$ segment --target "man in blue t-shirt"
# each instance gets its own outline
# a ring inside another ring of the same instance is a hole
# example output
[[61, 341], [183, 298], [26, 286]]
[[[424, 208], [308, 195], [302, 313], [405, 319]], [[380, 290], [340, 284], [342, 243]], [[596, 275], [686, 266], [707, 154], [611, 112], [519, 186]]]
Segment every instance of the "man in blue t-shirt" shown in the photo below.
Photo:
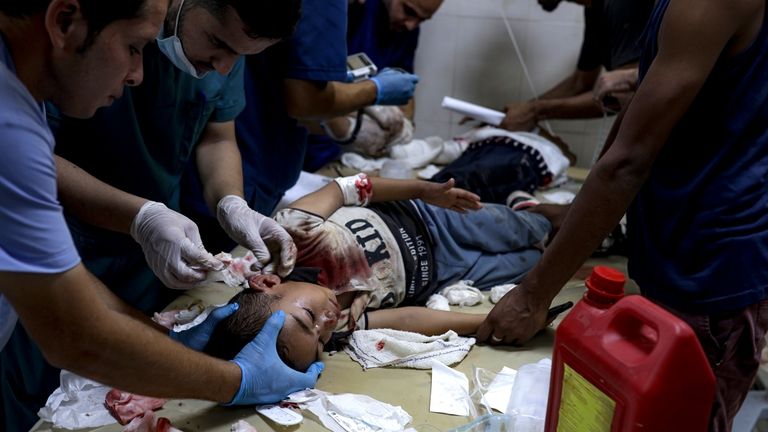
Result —
[[[0, 354], [1, 420], [13, 422], [12, 430], [28, 429], [35, 420], [35, 413], [58, 383], [58, 370], [44, 361], [43, 354], [55, 367], [63, 367], [124, 390], [157, 396], [195, 397], [238, 404], [277, 401], [294, 390], [313, 385], [322, 366], [315, 365], [311, 374], [298, 374], [283, 364], [275, 352], [275, 341], [284, 317], [275, 315], [272, 329], [231, 363], [216, 361], [171, 342], [147, 317], [119, 299], [91, 275], [116, 283], [115, 292], [137, 304], [147, 301], [141, 294], [151, 293], [153, 275], [144, 258], [164, 282], [175, 287], [191, 286], [205, 270], [218, 263], [203, 249], [195, 225], [174, 211], [181, 166], [196, 144], [197, 157], [211, 164], [202, 168], [213, 172], [230, 165], [236, 168], [209, 175], [212, 202], [219, 202], [222, 223], [231, 234], [249, 238], [246, 245], [261, 252], [265, 264], [270, 253], [259, 238], [286, 239], [283, 250], [295, 254], [290, 237], [272, 221], [257, 215], [244, 204], [232, 119], [242, 107], [237, 73], [239, 52], [258, 52], [291, 32], [298, 16], [298, 1], [253, 2], [274, 15], [248, 9], [253, 4], [234, 2], [265, 23], [263, 27], [241, 20], [239, 12], [227, 2], [172, 2], [169, 14], [164, 0], [109, 3], [87, 0], [51, 0], [47, 11], [36, 2], [11, 1], [2, 3], [3, 65], [1, 126], [7, 137], [0, 142], [7, 147], [0, 172], [1, 226], [6, 227], [0, 235], [0, 289], [22, 320]], [[60, 158], [54, 164], [53, 141], [40, 100], [50, 99], [51, 118], [61, 140], [56, 147], [73, 161], [115, 183], [125, 192], [91, 177], [70, 161]], [[170, 335], [187, 347], [200, 350], [213, 324], [234, 310], [221, 308], [209, 325], [196, 332]], [[67, 232], [56, 189], [71, 218], [72, 236]], [[291, 262], [283, 257], [277, 271], [290, 271]], [[10, 330], [10, 315], [3, 315], [3, 329]], [[53, 70], [36, 70], [34, 66], [51, 63]], [[218, 71], [203, 78], [192, 77], [214, 69]], [[103, 27], [89, 28], [88, 17]], [[87, 122], [98, 106], [109, 104]], [[35, 33], [47, 26], [48, 36]], [[281, 241], [270, 245], [277, 254]], [[105, 28], [104, 22], [124, 18]], [[74, 251], [73, 236], [80, 253]]]
[[608, 148], [591, 173], [571, 207], [560, 230], [538, 264], [515, 290], [506, 295], [494, 308], [478, 332], [479, 341], [524, 343], [543, 327], [550, 301], [626, 211], [630, 246], [629, 270], [644, 295], [686, 321], [697, 335], [717, 379], [716, 397], [710, 417], [710, 430], [727, 432], [755, 377], [768, 323], [768, 120], [768, 9], [765, 0], [658, 0], [651, 16], [640, 61], [640, 84], [631, 103], [618, 120]]
[[[250, 56], [246, 59], [245, 88], [246, 107], [236, 120], [238, 144], [242, 158], [245, 198], [251, 207], [264, 214], [271, 214], [284, 192], [296, 183], [302, 167], [307, 143], [307, 130], [298, 121], [327, 118], [375, 104], [386, 105], [404, 104], [412, 96], [418, 77], [412, 74], [390, 71], [360, 82], [347, 83], [345, 34], [346, 26], [347, 0], [302, 0], [302, 16], [292, 37], [261, 54]], [[226, 249], [232, 246], [202, 199], [202, 189], [196, 170], [188, 170], [184, 178], [183, 208], [200, 226], [204, 242], [209, 248]]]
[[[434, 16], [444, 0], [368, 0], [363, 2], [350, 1], [348, 14], [346, 39], [348, 54], [365, 53], [379, 69], [394, 68], [414, 73], [414, 61], [419, 35], [419, 25]], [[412, 98], [400, 107], [403, 115], [396, 111], [384, 110], [369, 112], [358, 118], [355, 114], [326, 120], [325, 133], [317, 133], [310, 135], [304, 168], [309, 171], [316, 170], [337, 157], [344, 147], [378, 157], [386, 152], [386, 145], [399, 137], [406, 118], [412, 121], [415, 108], [414, 99]], [[363, 123], [359, 126], [355, 125], [358, 121]], [[357, 126], [358, 132], [353, 132]]]

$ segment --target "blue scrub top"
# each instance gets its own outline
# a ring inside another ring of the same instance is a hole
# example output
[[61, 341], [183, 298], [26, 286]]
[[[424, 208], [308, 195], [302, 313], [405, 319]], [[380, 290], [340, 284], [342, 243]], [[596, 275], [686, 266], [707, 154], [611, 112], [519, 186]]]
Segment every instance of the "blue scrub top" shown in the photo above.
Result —
[[[3, 156], [0, 160], [0, 271], [7, 272], [52, 274], [67, 271], [79, 263], [80, 259], [70, 237], [57, 196], [56, 171], [53, 155], [54, 139], [46, 123], [44, 108], [33, 97], [17, 76], [10, 54], [0, 33], [0, 152]], [[8, 301], [0, 293], [0, 352], [10, 336], [16, 321], [15, 311]]]
[[[292, 38], [284, 41], [260, 54], [247, 57], [246, 63], [245, 86], [246, 107], [236, 121], [236, 131], [243, 164], [245, 198], [253, 209], [267, 215], [271, 214], [283, 194], [297, 182], [302, 167], [306, 146], [307, 131], [286, 113], [282, 81], [287, 78], [321, 82], [332, 81], [344, 81], [346, 77], [346, 48], [345, 44], [347, 0], [303, 0], [302, 5], [302, 15]], [[220, 237], [213, 217], [205, 205], [195, 172], [188, 172], [189, 176], [185, 177], [184, 208], [201, 227], [210, 227], [212, 232], [203, 232], [204, 244], [213, 244], [212, 234]]]
[[[93, 118], [86, 120], [67, 118], [49, 109], [49, 120], [57, 139], [56, 153], [74, 163], [101, 180], [124, 191], [152, 200], [164, 203], [171, 209], [178, 210], [182, 174], [193, 158], [195, 146], [208, 122], [224, 122], [233, 120], [244, 106], [242, 75], [244, 60], [240, 59], [227, 77], [211, 71], [200, 81], [176, 68], [158, 48], [156, 43], [149, 43], [144, 51], [144, 80], [140, 86], [125, 89], [125, 94], [111, 106], [98, 110]], [[162, 285], [148, 266], [140, 246], [129, 235], [98, 228], [68, 215], [67, 222], [85, 266], [123, 300], [142, 311], [149, 312], [161, 308], [176, 294]]]
[[[380, 70], [387, 67], [400, 68], [409, 72], [414, 73], [415, 52], [418, 44], [419, 28], [409, 31], [396, 32], [390, 29], [388, 12], [381, 0], [367, 0], [362, 4], [355, 2], [349, 5], [348, 19], [347, 44], [348, 53], [352, 54], [360, 52], [366, 53]], [[315, 171], [338, 157], [341, 152], [341, 148], [336, 142], [324, 135], [310, 135], [304, 167], [307, 171]]]
[[363, 3], [354, 2], [349, 6], [347, 44], [349, 54], [365, 52], [380, 70], [386, 67], [394, 67], [403, 69], [411, 73], [414, 73], [414, 60], [420, 31], [418, 27], [411, 31], [405, 31], [397, 32], [390, 29], [389, 14], [382, 0], [368, 0]]

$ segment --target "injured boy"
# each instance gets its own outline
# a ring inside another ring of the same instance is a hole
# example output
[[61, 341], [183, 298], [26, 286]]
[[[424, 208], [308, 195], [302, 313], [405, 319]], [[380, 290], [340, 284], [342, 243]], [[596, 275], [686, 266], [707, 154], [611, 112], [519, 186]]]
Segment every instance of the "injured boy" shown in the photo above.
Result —
[[275, 218], [292, 236], [298, 249], [297, 270], [291, 281], [282, 281], [276, 275], [259, 275], [250, 280], [251, 289], [240, 293], [232, 301], [240, 304], [238, 312], [220, 323], [205, 351], [223, 358], [230, 358], [257, 333], [273, 311], [284, 310], [286, 321], [278, 339], [278, 351], [285, 362], [298, 370], [303, 370], [316, 360], [335, 330], [389, 328], [433, 335], [453, 330], [462, 335], [474, 334], [485, 315], [430, 310], [424, 307], [403, 307], [424, 305], [429, 296], [445, 285], [463, 279], [473, 280], [477, 288], [486, 289], [499, 284], [519, 281], [541, 256], [541, 245], [552, 228], [545, 205], [537, 205], [530, 211], [515, 211], [505, 205], [481, 204], [476, 195], [453, 186], [452, 180], [441, 184], [423, 181], [374, 178], [360, 174], [350, 177], [338, 178], [321, 189], [298, 200], [276, 214]]

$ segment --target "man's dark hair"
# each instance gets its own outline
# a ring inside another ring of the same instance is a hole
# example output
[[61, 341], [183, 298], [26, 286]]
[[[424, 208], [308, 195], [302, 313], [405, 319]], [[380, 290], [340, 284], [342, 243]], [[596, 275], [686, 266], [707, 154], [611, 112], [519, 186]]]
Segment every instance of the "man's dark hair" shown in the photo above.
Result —
[[196, 4], [203, 7], [219, 20], [223, 20], [224, 13], [228, 7], [232, 7], [246, 26], [244, 30], [249, 37], [255, 38], [284, 39], [292, 35], [300, 16], [301, 0], [195, 0]]
[[208, 343], [204, 349], [205, 353], [215, 357], [227, 360], [231, 360], [258, 334], [273, 311], [273, 305], [280, 300], [281, 296], [250, 289], [246, 289], [232, 298], [229, 303], [238, 303], [239, 307], [235, 313], [220, 322], [212, 333]]
[[[106, 26], [115, 21], [139, 17], [144, 11], [146, 0], [122, 0], [118, 1], [96, 0], [78, 0], [83, 15], [88, 25], [88, 33], [83, 44], [79, 49], [80, 52], [85, 51], [93, 42], [96, 37]], [[29, 17], [45, 12], [52, 0], [0, 0], [0, 13], [10, 17], [21, 18]]]

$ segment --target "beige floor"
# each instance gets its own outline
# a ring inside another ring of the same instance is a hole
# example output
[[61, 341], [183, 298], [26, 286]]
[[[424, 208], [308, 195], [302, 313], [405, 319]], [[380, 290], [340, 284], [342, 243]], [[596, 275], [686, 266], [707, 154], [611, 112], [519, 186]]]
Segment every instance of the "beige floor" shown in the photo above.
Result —
[[[400, 369], [372, 369], [365, 371], [344, 353], [338, 353], [332, 356], [325, 354], [323, 360], [326, 368], [317, 385], [318, 389], [336, 393], [352, 393], [365, 394], [384, 402], [402, 406], [413, 418], [412, 426], [424, 431], [445, 430], [468, 423], [469, 418], [438, 414], [429, 412], [430, 372], [426, 370]], [[322, 431], [326, 430], [312, 414], [307, 412], [303, 424], [285, 429], [265, 420], [251, 408], [224, 408], [208, 402], [189, 400], [171, 400], [159, 414], [169, 418], [176, 427], [186, 431], [228, 432], [231, 424], [241, 419], [245, 419], [260, 431], [280, 430]], [[523, 364], [534, 362], [551, 355], [555, 326], [561, 321], [562, 315], [555, 323], [522, 348], [481, 346], [476, 344], [465, 359], [453, 367], [470, 377], [475, 366], [498, 372], [505, 365], [516, 369]], [[171, 304], [169, 308], [184, 307], [200, 299], [209, 304], [223, 303], [237, 291], [222, 284], [188, 292]], [[574, 280], [568, 284], [556, 298], [553, 305], [566, 301], [579, 301], [584, 289], [582, 281]], [[625, 271], [625, 260], [621, 258], [591, 259], [587, 265], [608, 264]], [[464, 312], [475, 313], [486, 313], [493, 305], [486, 299], [481, 305], [460, 309]], [[35, 427], [33, 431], [59, 431], [42, 422]], [[121, 426], [113, 425], [93, 430], [101, 432], [121, 431]], [[636, 292], [635, 287], [630, 284], [627, 291]]]

